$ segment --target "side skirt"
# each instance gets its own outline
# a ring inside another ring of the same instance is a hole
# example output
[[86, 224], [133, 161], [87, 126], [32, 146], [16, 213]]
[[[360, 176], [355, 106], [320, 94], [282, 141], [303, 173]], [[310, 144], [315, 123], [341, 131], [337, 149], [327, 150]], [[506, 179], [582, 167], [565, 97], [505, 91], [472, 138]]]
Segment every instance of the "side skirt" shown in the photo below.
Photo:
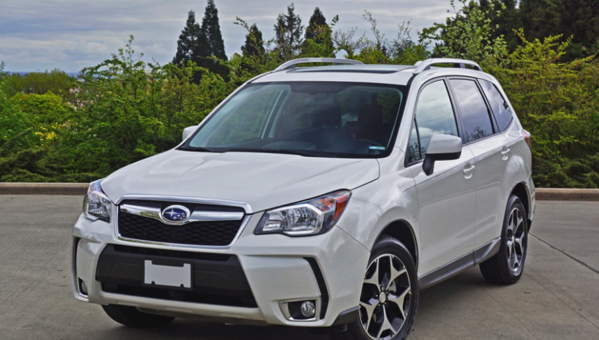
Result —
[[447, 264], [424, 275], [419, 278], [419, 285], [421, 290], [432, 286], [452, 277], [469, 268], [481, 263], [490, 258], [499, 252], [501, 242], [501, 238], [497, 238], [483, 246]]

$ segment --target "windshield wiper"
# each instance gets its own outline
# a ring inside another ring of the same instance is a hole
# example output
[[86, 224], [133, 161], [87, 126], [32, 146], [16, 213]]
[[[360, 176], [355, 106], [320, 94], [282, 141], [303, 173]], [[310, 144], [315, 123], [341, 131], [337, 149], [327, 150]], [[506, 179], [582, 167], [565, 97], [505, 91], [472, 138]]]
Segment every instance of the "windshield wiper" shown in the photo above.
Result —
[[[227, 152], [244, 152], [265, 153], [288, 154], [304, 156], [312, 157], [317, 155], [321, 153], [312, 151], [300, 150], [293, 150], [271, 149], [244, 149], [240, 148], [242, 149], [231, 149], [224, 151]], [[334, 157], [334, 155], [330, 155], [330, 157]]]
[[182, 146], [181, 146], [179, 149], [180, 150], [188, 151], [205, 152], [221, 152], [223, 151], [218, 151], [211, 149], [203, 147]]

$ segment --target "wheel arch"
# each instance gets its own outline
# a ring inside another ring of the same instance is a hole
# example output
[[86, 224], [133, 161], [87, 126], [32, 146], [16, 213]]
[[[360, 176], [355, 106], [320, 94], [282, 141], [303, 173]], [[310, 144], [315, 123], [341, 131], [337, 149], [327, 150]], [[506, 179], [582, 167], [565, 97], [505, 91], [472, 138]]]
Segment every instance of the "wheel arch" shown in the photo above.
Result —
[[418, 268], [419, 260], [419, 256], [418, 245], [416, 235], [413, 228], [406, 220], [400, 219], [391, 222], [384, 227], [379, 234], [376, 239], [375, 243], [379, 241], [383, 236], [389, 236], [394, 238], [401, 242], [408, 250], [413, 258], [417, 270]]
[[525, 183], [524, 182], [520, 182], [513, 188], [510, 194], [510, 198], [513, 195], [517, 196], [520, 200], [521, 200], [526, 212], [527, 216], [530, 216], [530, 198], [529, 191]]

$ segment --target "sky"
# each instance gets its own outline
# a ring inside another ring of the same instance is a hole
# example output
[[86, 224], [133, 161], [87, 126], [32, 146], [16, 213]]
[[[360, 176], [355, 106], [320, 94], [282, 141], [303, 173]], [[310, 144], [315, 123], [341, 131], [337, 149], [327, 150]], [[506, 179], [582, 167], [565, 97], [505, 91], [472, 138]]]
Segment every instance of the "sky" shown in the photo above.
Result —
[[[188, 11], [195, 10], [197, 19], [200, 23], [208, 0], [164, 0], [0, 0], [2, 4], [0, 12], [0, 60], [6, 63], [5, 71], [18, 72], [44, 71], [58, 68], [68, 72], [77, 72], [83, 68], [99, 64], [123, 47], [131, 35], [135, 36], [134, 51], [143, 53], [147, 61], [155, 60], [161, 64], [169, 63], [175, 55], [178, 37], [185, 24]], [[240, 17], [251, 24], [256, 23], [267, 41], [274, 36], [273, 26], [278, 15], [286, 11], [286, 7], [293, 1], [297, 12], [302, 17], [302, 24], [307, 25], [315, 7], [320, 7], [328, 21], [337, 14], [340, 18], [337, 28], [345, 31], [356, 26], [360, 35], [364, 32], [372, 39], [369, 25], [362, 16], [365, 10], [371, 12], [379, 24], [379, 28], [389, 39], [397, 36], [397, 25], [405, 21], [411, 21], [412, 38], [417, 39], [417, 31], [436, 22], [443, 22], [448, 15], [450, 0], [330, 0], [326, 1], [300, 0], [285, 2], [274, 0], [215, 0], [219, 13], [221, 29], [225, 43], [226, 53], [230, 56], [239, 51], [245, 40], [245, 29], [234, 24], [236, 17]]]

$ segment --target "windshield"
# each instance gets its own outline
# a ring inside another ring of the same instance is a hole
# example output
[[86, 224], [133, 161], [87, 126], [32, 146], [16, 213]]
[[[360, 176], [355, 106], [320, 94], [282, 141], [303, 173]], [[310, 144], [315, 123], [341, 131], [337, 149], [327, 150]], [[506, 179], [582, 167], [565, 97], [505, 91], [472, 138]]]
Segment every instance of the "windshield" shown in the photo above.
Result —
[[294, 83], [279, 83], [251, 84], [240, 91], [231, 98], [213, 115], [198, 130], [181, 148], [185, 150], [223, 152], [266, 152], [298, 154], [308, 156], [333, 157], [352, 157], [371, 158], [389, 155], [394, 133], [401, 117], [400, 108], [404, 94], [401, 88], [381, 85], [350, 83], [296, 82]]

